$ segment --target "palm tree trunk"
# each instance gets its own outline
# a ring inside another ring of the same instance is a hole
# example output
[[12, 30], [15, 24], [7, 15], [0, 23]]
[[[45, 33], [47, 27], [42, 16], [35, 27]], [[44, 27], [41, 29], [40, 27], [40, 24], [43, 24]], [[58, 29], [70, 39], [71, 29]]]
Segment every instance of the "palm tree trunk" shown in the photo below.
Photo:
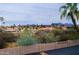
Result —
[[71, 16], [74, 27], [74, 30], [75, 28], [78, 33], [79, 31], [78, 26], [77, 26], [75, 17], [74, 16], [72, 12], [71, 15]]

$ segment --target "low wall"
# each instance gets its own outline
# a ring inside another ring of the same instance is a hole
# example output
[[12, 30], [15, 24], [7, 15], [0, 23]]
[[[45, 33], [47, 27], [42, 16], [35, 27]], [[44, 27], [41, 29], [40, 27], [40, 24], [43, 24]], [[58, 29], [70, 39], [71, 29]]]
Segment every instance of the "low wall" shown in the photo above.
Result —
[[0, 49], [0, 55], [22, 55], [27, 54], [34, 53], [42, 51], [53, 50], [67, 47], [79, 45], [79, 40], [67, 40], [69, 41], [57, 42], [53, 43], [39, 44], [34, 45], [30, 46], [24, 46], [20, 47], [10, 48]]

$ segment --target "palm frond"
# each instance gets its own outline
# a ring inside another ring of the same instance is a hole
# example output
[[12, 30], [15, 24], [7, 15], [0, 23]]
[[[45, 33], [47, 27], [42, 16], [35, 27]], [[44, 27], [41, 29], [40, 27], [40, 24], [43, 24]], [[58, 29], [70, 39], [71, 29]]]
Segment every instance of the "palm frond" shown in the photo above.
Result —
[[[72, 18], [71, 17], [71, 13], [73, 13], [76, 18], [74, 19], [77, 20], [79, 19], [79, 12], [77, 7], [77, 3], [67, 3], [67, 4], [63, 6], [60, 8], [61, 14], [60, 18], [63, 19], [61, 18], [66, 17], [68, 19]], [[63, 11], [62, 12], [62, 10], [63, 10]]]
[[61, 14], [60, 19], [61, 19], [66, 16], [66, 10], [63, 10]]
[[77, 3], [74, 3], [74, 6], [77, 7]]
[[66, 3], [67, 6], [72, 6], [72, 3]]
[[59, 10], [60, 12], [62, 9], [66, 9], [66, 8], [65, 4], [64, 6], [61, 6]]

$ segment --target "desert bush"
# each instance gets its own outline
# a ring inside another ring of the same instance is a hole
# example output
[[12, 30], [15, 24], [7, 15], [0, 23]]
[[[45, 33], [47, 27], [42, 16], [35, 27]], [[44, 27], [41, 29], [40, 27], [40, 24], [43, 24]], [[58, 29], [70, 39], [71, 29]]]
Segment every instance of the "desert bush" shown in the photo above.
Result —
[[56, 36], [60, 35], [65, 31], [61, 30], [53, 30], [52, 33]]
[[12, 42], [16, 41], [16, 37], [17, 38], [13, 33], [9, 32], [0, 32], [0, 38], [1, 38], [6, 42]]
[[18, 46], [22, 46], [31, 45], [39, 43], [49, 43], [54, 42], [63, 41], [70, 40], [79, 39], [79, 33], [76, 32], [72, 30], [65, 31], [61, 30], [57, 30], [49, 31], [40, 30], [35, 33], [33, 33], [32, 29], [24, 29], [26, 30], [21, 33], [20, 34], [20, 38], [17, 39], [16, 43]]
[[74, 40], [79, 39], [79, 33], [75, 32], [71, 31], [73, 32], [69, 31], [71, 32], [67, 31], [69, 32], [63, 32], [60, 36], [59, 34], [60, 38], [59, 36], [60, 41], [70, 40]]
[[0, 39], [0, 49], [4, 48], [6, 45], [5, 41], [1, 38]]
[[38, 42], [43, 43], [49, 43], [58, 41], [58, 37], [55, 36], [53, 32], [49, 31], [50, 32], [46, 31], [37, 31], [39, 32], [35, 33], [36, 38], [37, 36]]
[[74, 28], [68, 28], [67, 31], [74, 31]]
[[47, 31], [39, 31], [36, 33], [35, 34], [35, 35], [40, 43], [45, 43], [56, 42], [60, 41], [73, 40], [79, 39], [79, 33], [72, 30], [73, 31], [67, 30], [69, 31], [56, 30], [51, 31], [47, 32], [49, 31], [45, 32]]
[[25, 37], [27, 38], [21, 38], [16, 41], [16, 44], [19, 46], [26, 46], [36, 44], [36, 40], [30, 37]]
[[37, 42], [36, 38], [33, 37], [32, 35], [33, 35], [31, 31], [32, 30], [26, 30], [21, 33], [20, 34], [20, 38], [17, 39], [16, 44], [19, 46], [26, 46], [36, 44]]
[[1, 32], [4, 30], [0, 29], [0, 33]]
[[0, 49], [3, 48], [7, 47], [6, 46], [6, 43], [9, 42], [15, 42], [17, 37], [12, 33], [8, 32], [2, 32], [4, 31], [0, 32]]

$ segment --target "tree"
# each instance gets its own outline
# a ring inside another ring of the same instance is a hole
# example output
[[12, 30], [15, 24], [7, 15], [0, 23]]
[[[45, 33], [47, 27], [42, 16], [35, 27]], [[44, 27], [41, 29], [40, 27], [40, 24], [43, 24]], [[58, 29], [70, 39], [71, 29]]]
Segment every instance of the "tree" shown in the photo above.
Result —
[[4, 23], [4, 18], [2, 17], [0, 17], [0, 20], [4, 25], [5, 21]]
[[16, 26], [14, 23], [12, 27], [14, 29]]
[[60, 15], [61, 19], [64, 17], [65, 17], [72, 20], [74, 27], [75, 30], [76, 28], [76, 31], [79, 31], [76, 21], [79, 19], [79, 12], [77, 7], [77, 3], [66, 3], [63, 7], [62, 5], [60, 9], [61, 13], [61, 17]]

